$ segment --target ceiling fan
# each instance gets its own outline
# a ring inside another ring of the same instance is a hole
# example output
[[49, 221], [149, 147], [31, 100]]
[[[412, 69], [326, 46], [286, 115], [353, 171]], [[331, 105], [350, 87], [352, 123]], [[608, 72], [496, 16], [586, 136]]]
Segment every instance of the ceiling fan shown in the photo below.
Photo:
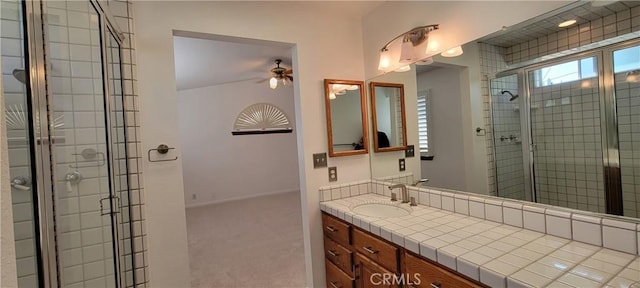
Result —
[[269, 83], [271, 89], [276, 89], [278, 84], [278, 81], [281, 80], [284, 86], [285, 85], [286, 85], [293, 82], [293, 78], [291, 74], [293, 73], [292, 69], [288, 69], [281, 67], [280, 68], [281, 59], [276, 59], [275, 62], [276, 63], [276, 67], [275, 67], [270, 70], [271, 74], [272, 77], [270, 78]]

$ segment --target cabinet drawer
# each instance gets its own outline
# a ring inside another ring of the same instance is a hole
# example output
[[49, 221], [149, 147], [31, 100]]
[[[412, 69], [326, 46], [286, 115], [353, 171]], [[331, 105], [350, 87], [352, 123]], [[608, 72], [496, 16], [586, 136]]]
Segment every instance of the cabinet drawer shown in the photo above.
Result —
[[355, 288], [376, 288], [383, 287], [398, 288], [401, 281], [397, 274], [390, 271], [375, 263], [368, 258], [356, 252], [354, 256], [356, 278], [355, 283]]
[[353, 288], [353, 279], [346, 274], [336, 266], [328, 260], [325, 260], [326, 272], [326, 282], [327, 288]]
[[349, 229], [350, 225], [336, 218], [322, 212], [322, 218], [324, 234], [339, 244], [344, 246], [348, 246], [351, 244], [350, 233]]
[[485, 287], [478, 283], [468, 280], [462, 276], [442, 268], [437, 265], [406, 252], [405, 251], [403, 265], [405, 274], [408, 278], [407, 285], [408, 287], [441, 288], [474, 288]]
[[362, 231], [354, 228], [353, 233], [353, 246], [356, 251], [368, 257], [385, 268], [394, 273], [398, 273], [398, 250], [395, 246], [373, 236], [369, 235]]
[[352, 259], [352, 252], [346, 248], [338, 244], [329, 238], [324, 236], [324, 242], [325, 254], [326, 258], [334, 264], [344, 272], [350, 276], [353, 276], [352, 265], [353, 264]]

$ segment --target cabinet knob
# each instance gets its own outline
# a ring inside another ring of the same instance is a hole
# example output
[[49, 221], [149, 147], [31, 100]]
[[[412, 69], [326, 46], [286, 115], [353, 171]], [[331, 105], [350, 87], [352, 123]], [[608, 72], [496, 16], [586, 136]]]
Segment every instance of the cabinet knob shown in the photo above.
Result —
[[431, 284], [430, 282], [430, 287], [433, 288], [441, 288], [442, 286], [442, 284], [438, 282], [432, 282]]
[[342, 286], [343, 285], [339, 285], [339, 283], [331, 281], [330, 284], [333, 288], [341, 288]]
[[327, 250], [327, 253], [332, 256], [335, 257], [338, 255], [334, 250]]

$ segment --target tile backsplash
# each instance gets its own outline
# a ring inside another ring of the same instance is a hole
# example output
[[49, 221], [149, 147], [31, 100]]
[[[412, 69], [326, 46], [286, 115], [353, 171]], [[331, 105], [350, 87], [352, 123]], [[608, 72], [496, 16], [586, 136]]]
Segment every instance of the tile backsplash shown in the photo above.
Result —
[[[476, 194], [454, 191], [447, 191], [429, 188], [419, 188], [411, 186], [407, 186], [410, 196], [414, 197], [419, 204], [473, 217], [548, 234], [567, 239], [599, 246], [631, 254], [640, 254], [640, 222], [636, 219], [597, 214], [589, 212], [545, 205], [536, 203], [511, 200]], [[396, 183], [375, 180], [371, 181], [366, 180], [346, 184], [321, 187], [319, 190], [321, 202], [335, 200], [370, 193], [391, 197], [388, 186]]]

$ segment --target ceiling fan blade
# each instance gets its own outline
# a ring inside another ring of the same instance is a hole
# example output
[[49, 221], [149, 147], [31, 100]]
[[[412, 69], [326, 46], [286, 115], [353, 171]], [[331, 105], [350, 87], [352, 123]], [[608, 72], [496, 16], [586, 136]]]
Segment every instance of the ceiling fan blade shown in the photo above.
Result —
[[290, 75], [286, 75], [286, 77], [289, 81], [293, 82], [293, 77]]
[[270, 80], [270, 78], [266, 78], [259, 80], [254, 83], [262, 83], [266, 82]]
[[287, 69], [287, 71], [286, 69], [284, 73], [287, 74], [292, 74], [293, 73], [292, 69]]

